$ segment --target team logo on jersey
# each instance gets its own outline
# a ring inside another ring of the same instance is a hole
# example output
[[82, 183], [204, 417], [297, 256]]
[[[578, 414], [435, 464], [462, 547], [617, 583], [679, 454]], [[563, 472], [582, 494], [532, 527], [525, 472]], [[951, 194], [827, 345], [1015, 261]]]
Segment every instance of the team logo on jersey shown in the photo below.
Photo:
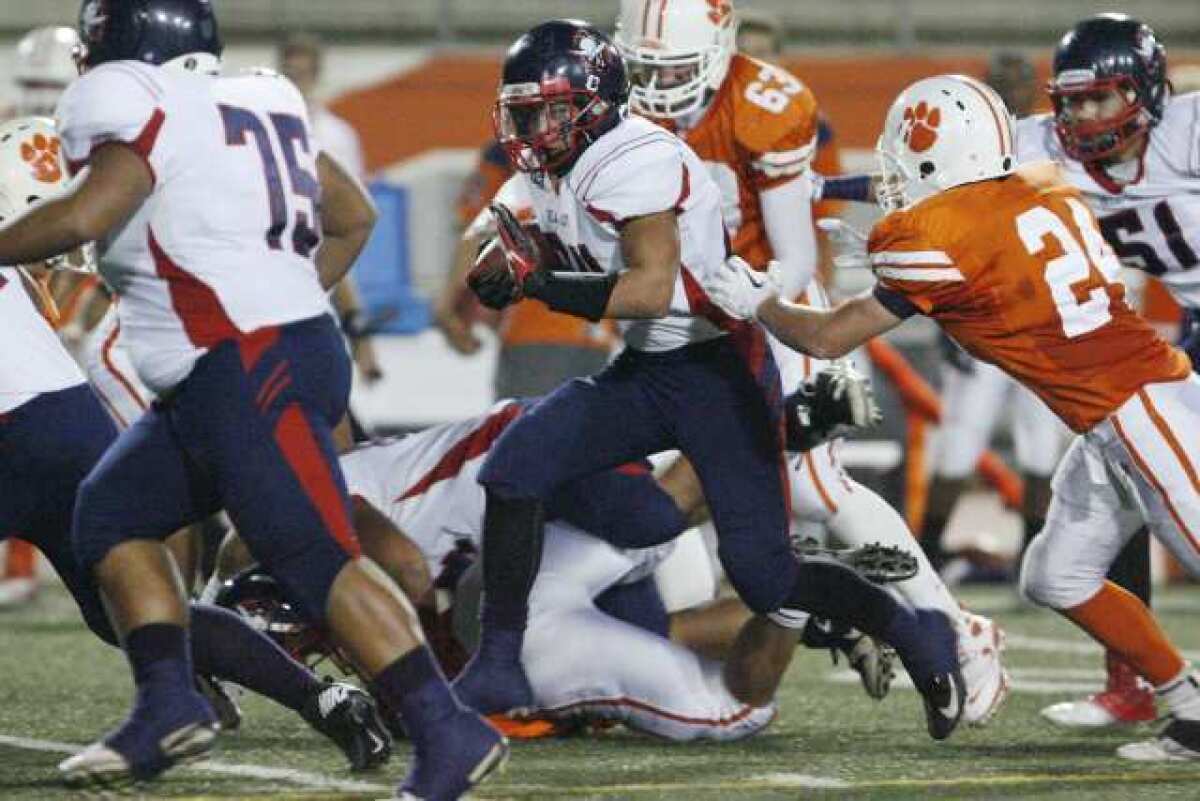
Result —
[[37, 133], [30, 139], [21, 144], [19, 150], [22, 160], [29, 164], [33, 175], [36, 180], [47, 183], [57, 183], [63, 176], [60, 155], [60, 141], [58, 137], [48, 137], [41, 133]]
[[918, 153], [924, 152], [934, 145], [938, 139], [937, 129], [940, 124], [940, 109], [936, 107], [929, 107], [925, 101], [921, 101], [914, 107], [906, 108], [903, 115], [902, 132], [902, 138], [912, 151]]
[[732, 18], [732, 4], [726, 0], [707, 0], [707, 4], [709, 8], [707, 16], [714, 25], [722, 26]]

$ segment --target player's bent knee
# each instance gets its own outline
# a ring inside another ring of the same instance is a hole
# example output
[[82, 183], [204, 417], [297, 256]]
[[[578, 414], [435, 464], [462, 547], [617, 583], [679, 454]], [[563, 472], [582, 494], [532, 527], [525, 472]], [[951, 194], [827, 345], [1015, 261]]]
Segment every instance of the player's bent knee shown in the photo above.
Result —
[[1092, 597], [1099, 591], [1104, 579], [1103, 575], [1089, 576], [1079, 573], [1073, 574], [1062, 569], [1071, 565], [1068, 561], [1053, 558], [1050, 540], [1044, 536], [1037, 536], [1030, 544], [1026, 551], [1021, 567], [1018, 583], [1020, 595], [1032, 603], [1058, 610], [1073, 608]]
[[72, 528], [72, 547], [81, 570], [88, 576], [92, 575], [96, 567], [108, 554], [111, 550], [129, 538], [120, 522], [108, 520], [103, 501], [104, 489], [92, 474], [82, 481], [78, 490]]
[[305, 618], [314, 623], [322, 623], [326, 620], [329, 596], [335, 580], [352, 558], [350, 554], [336, 546], [333, 540], [326, 542], [314, 542], [295, 550], [283, 557], [264, 561], [264, 565], [280, 584], [286, 597], [298, 606]]

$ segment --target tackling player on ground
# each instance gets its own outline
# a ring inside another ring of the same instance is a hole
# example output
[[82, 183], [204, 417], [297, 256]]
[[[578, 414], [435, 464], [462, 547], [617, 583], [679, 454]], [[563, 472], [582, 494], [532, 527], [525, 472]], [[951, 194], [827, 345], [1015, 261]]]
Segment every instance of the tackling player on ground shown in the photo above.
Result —
[[762, 275], [745, 269], [717, 273], [708, 288], [716, 301], [733, 315], [759, 319], [792, 348], [832, 358], [920, 313], [931, 317], [974, 356], [995, 363], [1038, 394], [1078, 435], [1057, 469], [1046, 526], [1028, 547], [1020, 575], [1024, 595], [1063, 614], [1150, 679], [1171, 713], [1166, 726], [1156, 739], [1122, 747], [1117, 753], [1131, 759], [1200, 759], [1200, 683], [1142, 602], [1104, 578], [1113, 558], [1142, 521], [1193, 574], [1200, 574], [1200, 486], [1196, 479], [1200, 453], [1190, 433], [1200, 429], [1200, 384], [1185, 353], [1170, 346], [1124, 303], [1124, 287], [1114, 280], [1120, 268], [1079, 192], [1064, 181], [1056, 165], [1044, 161], [1017, 169], [1011, 116], [995, 92], [966, 76], [942, 76], [917, 82], [899, 96], [888, 113], [878, 147], [884, 177], [878, 194], [888, 214], [873, 228], [868, 244], [870, 262], [879, 280], [874, 290], [827, 311], [787, 303]]

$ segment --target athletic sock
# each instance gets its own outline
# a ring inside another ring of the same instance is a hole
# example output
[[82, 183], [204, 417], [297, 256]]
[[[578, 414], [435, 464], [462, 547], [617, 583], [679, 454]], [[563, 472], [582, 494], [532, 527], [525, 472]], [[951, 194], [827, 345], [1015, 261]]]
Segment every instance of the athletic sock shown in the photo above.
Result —
[[429, 726], [463, 711], [427, 647], [418, 646], [389, 665], [372, 679], [370, 689], [380, 703], [381, 708], [401, 717], [404, 729], [414, 741], [422, 737]]
[[1162, 700], [1173, 716], [1179, 719], [1195, 721], [1200, 720], [1200, 681], [1195, 673], [1188, 665], [1181, 672], [1171, 680], [1155, 688], [1156, 695]]
[[1184, 667], [1184, 662], [1179, 652], [1166, 636], [1148, 607], [1132, 594], [1107, 580], [1094, 596], [1078, 606], [1060, 611], [1106, 647], [1122, 658], [1140, 674], [1157, 687], [1167, 684], [1179, 676]]
[[[489, 629], [523, 633], [527, 621], [528, 599], [541, 560], [544, 516], [542, 503], [534, 498], [506, 499], [488, 490], [486, 505], [482, 551], [484, 588], [481, 616], [484, 640], [488, 637]], [[519, 650], [512, 657], [519, 658]]]

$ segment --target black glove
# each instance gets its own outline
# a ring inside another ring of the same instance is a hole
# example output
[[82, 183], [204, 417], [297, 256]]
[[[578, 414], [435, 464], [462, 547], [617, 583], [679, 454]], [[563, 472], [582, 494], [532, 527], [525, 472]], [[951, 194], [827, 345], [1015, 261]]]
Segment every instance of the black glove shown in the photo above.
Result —
[[807, 451], [826, 441], [854, 430], [872, 427], [880, 422], [881, 414], [871, 388], [870, 379], [862, 375], [846, 359], [831, 363], [784, 401], [787, 414], [787, 450], [800, 452]]

